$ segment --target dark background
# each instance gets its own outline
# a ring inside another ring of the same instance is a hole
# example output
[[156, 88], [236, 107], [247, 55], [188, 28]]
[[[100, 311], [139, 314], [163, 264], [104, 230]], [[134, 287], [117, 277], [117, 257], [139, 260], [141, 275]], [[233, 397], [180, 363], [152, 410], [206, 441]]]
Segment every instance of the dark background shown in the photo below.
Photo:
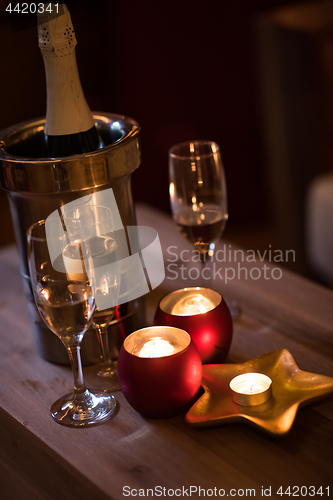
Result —
[[[225, 236], [231, 240], [252, 248], [279, 245], [269, 184], [269, 175], [266, 157], [265, 126], [262, 117], [263, 107], [258, 56], [256, 23], [261, 16], [277, 8], [308, 3], [292, 0], [216, 0], [165, 2], [102, 1], [80, 0], [70, 9], [78, 43], [76, 52], [82, 84], [91, 110], [113, 112], [130, 116], [138, 121], [142, 128], [142, 164], [133, 176], [133, 191], [135, 200], [146, 202], [162, 210], [169, 211], [168, 186], [168, 150], [173, 144], [190, 139], [208, 139], [216, 141], [220, 145], [227, 179], [229, 207], [229, 221]], [[0, 50], [1, 66], [0, 91], [1, 98], [0, 129], [30, 118], [44, 115], [46, 102], [44, 69], [38, 45], [35, 27], [15, 32], [0, 0]], [[13, 237], [10, 227], [3, 227], [2, 243], [8, 243]], [[5, 195], [1, 192], [0, 207], [4, 214], [8, 210]], [[326, 158], [318, 163], [318, 170], [330, 169]], [[307, 274], [308, 270], [304, 267], [296, 270]]]

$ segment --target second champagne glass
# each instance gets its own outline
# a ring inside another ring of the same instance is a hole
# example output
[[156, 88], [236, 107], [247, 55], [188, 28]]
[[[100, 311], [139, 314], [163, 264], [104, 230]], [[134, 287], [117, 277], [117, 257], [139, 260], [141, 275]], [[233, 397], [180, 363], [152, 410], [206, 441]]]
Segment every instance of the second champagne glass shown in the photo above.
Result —
[[64, 225], [71, 241], [64, 252], [64, 260], [67, 271], [71, 270], [71, 273], [82, 272], [82, 262], [84, 263], [85, 271], [88, 275], [91, 283], [96, 303], [96, 306], [92, 321], [94, 327], [97, 333], [101, 348], [101, 356], [102, 362], [98, 369], [98, 376], [113, 379], [116, 383], [117, 379], [116, 363], [111, 360], [108, 342], [108, 327], [112, 321], [115, 313], [120, 287], [120, 271], [117, 252], [117, 243], [113, 229], [113, 222], [111, 210], [106, 207], [91, 205], [83, 205], [65, 211], [63, 215]]
[[214, 243], [221, 235], [225, 227], [228, 217], [226, 183], [219, 148], [216, 143], [209, 141], [189, 141], [174, 146], [170, 149], [169, 154], [170, 200], [174, 220], [178, 225], [182, 234], [199, 252], [202, 264], [206, 262], [208, 256], [212, 255], [215, 247]]
[[[213, 141], [188, 141], [173, 146], [169, 152], [169, 158], [170, 198], [173, 217], [185, 239], [197, 249], [202, 263], [201, 275], [202, 279], [209, 282], [210, 277], [206, 274], [206, 267], [214, 253], [215, 244], [222, 234], [228, 219], [227, 194], [224, 171], [219, 146]], [[233, 317], [237, 317], [238, 313], [234, 305], [229, 303], [229, 307]]]

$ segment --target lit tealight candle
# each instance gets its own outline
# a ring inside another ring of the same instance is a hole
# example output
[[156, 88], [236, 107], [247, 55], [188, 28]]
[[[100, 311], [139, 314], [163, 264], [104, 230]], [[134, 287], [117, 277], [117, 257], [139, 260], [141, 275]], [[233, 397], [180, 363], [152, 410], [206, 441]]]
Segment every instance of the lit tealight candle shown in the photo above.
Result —
[[199, 293], [192, 293], [188, 295], [181, 298], [173, 307], [170, 313], [174, 315], [184, 316], [188, 316], [200, 314], [208, 312], [216, 307], [216, 302], [214, 303], [210, 298], [203, 295]]
[[272, 380], [266, 375], [259, 373], [244, 373], [232, 379], [229, 385], [232, 392], [232, 398], [238, 405], [247, 406], [256, 406], [265, 403], [272, 396]]

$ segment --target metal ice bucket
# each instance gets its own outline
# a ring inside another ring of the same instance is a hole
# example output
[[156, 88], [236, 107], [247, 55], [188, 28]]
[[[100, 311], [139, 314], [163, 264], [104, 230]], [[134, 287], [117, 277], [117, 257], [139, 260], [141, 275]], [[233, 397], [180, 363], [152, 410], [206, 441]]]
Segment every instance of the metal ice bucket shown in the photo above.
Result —
[[[89, 153], [56, 159], [42, 158], [44, 119], [25, 122], [0, 132], [0, 177], [1, 187], [6, 190], [8, 195], [20, 260], [20, 268], [24, 284], [24, 290], [29, 302], [29, 309], [37, 350], [43, 358], [56, 363], [68, 364], [68, 355], [60, 340], [43, 323], [36, 309], [32, 293], [27, 260], [26, 241], [26, 232], [29, 226], [39, 220], [47, 218], [52, 212], [68, 202], [101, 190], [112, 188], [124, 227], [136, 225], [136, 220], [130, 185], [131, 174], [140, 165], [139, 126], [133, 119], [124, 116], [105, 113], [95, 113], [94, 118], [101, 137], [105, 145], [102, 149]], [[145, 325], [144, 299], [141, 297], [118, 307], [116, 316], [109, 328], [109, 342], [112, 358], [116, 359], [124, 336]], [[100, 358], [100, 350], [95, 332], [91, 328], [85, 334], [82, 344], [82, 359], [85, 364], [97, 362]]]

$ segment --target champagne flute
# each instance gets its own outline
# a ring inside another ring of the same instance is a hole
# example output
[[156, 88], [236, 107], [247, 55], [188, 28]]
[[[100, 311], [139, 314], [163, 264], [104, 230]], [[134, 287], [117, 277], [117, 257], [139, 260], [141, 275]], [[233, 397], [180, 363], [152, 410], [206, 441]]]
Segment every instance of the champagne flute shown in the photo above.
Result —
[[68, 353], [72, 367], [74, 378], [74, 393], [67, 394], [56, 401], [51, 408], [51, 416], [60, 424], [72, 427], [80, 427], [99, 424], [109, 419], [116, 409], [116, 401], [113, 395], [106, 391], [90, 391], [86, 388], [83, 376], [80, 352], [80, 347], [84, 334], [90, 325], [95, 307], [95, 301], [89, 282], [85, 279], [75, 279], [64, 272], [59, 271], [59, 261], [56, 266], [50, 259], [49, 246], [55, 243], [50, 237], [46, 238], [45, 220], [38, 222], [30, 227], [27, 234], [28, 254], [29, 267], [32, 287], [37, 308], [43, 320], [51, 331], [57, 335], [64, 345]]
[[[173, 146], [169, 152], [169, 172], [170, 184], [169, 188], [171, 205], [173, 216], [184, 238], [198, 250], [202, 265], [201, 274], [202, 279], [207, 281], [206, 266], [214, 253], [215, 244], [223, 233], [228, 217], [226, 182], [219, 147], [214, 141], [188, 141]], [[233, 318], [238, 316], [238, 311], [233, 303], [228, 303]]]
[[[96, 303], [95, 311], [93, 315], [92, 324], [97, 333], [101, 349], [101, 362], [97, 374], [102, 377], [110, 378], [117, 382], [117, 374], [116, 363], [111, 360], [108, 341], [108, 327], [112, 321], [115, 313], [120, 287], [120, 269], [117, 252], [118, 245], [113, 230], [112, 211], [106, 207], [91, 205], [81, 205], [64, 211], [63, 220], [70, 242], [64, 250], [64, 261], [67, 272], [73, 274], [86, 272], [91, 283]], [[82, 261], [84, 264], [85, 270], [82, 269]]]

